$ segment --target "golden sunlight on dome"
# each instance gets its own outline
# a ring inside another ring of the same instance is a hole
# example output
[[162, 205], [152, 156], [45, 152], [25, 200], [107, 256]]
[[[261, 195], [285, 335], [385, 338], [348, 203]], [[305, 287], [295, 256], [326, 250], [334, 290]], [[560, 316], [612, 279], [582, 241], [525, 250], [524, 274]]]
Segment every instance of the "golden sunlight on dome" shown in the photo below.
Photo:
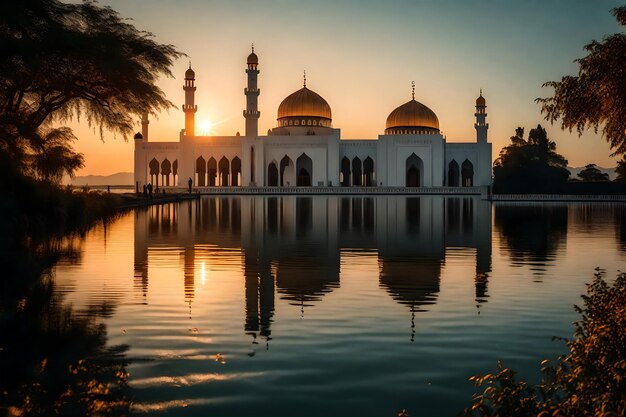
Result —
[[428, 107], [412, 98], [412, 100], [398, 107], [390, 113], [386, 121], [386, 134], [408, 134], [431, 133], [439, 133], [439, 122], [435, 113]]
[[295, 125], [299, 125], [294, 122], [304, 123], [311, 125], [311, 120], [315, 122], [315, 125], [324, 126], [330, 126], [332, 118], [331, 108], [325, 99], [318, 94], [306, 87], [306, 80], [303, 88], [293, 93], [284, 99], [279, 106], [277, 116], [279, 126], [293, 125], [288, 121], [292, 121]]

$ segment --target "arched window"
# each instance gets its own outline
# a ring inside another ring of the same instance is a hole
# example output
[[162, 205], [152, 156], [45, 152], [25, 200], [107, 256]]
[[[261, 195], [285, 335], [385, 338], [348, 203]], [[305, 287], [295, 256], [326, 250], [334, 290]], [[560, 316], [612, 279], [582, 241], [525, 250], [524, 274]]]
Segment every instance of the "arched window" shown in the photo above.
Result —
[[196, 163], [196, 175], [197, 173], [196, 184], [199, 186], [204, 186], [206, 185], [205, 181], [206, 175], [206, 163], [205, 159], [201, 156], [197, 158]]
[[421, 175], [423, 168], [423, 162], [414, 152], [407, 158], [405, 170], [406, 174], [406, 187], [419, 187], [422, 183]]
[[278, 170], [275, 162], [271, 162], [268, 167], [267, 178], [267, 185], [270, 186], [277, 186], [278, 184]]
[[374, 185], [374, 180], [373, 176], [374, 172], [374, 162], [372, 158], [368, 156], [364, 161], [363, 163], [364, 179], [364, 185], [366, 186], [370, 186]]
[[220, 160], [218, 165], [220, 181], [220, 186], [228, 186], [229, 172], [229, 162], [228, 160], [224, 155]]
[[286, 154], [280, 161], [279, 174], [280, 174], [279, 179], [279, 185], [283, 186], [294, 185], [294, 170], [295, 170], [293, 162]]
[[239, 178], [241, 171], [241, 162], [240, 157], [236, 156], [232, 159], [231, 166], [231, 186], [238, 186], [240, 185]]
[[448, 186], [457, 187], [459, 186], [459, 167], [458, 163], [454, 160], [453, 160], [449, 163], [448, 172]]
[[312, 179], [313, 167], [311, 158], [304, 153], [299, 157], [297, 159], [296, 164], [297, 186], [312, 186]]
[[349, 186], [350, 184], [350, 160], [346, 157], [344, 156], [341, 161], [341, 172], [343, 179], [342, 177], [341, 185], [344, 186]]
[[473, 165], [467, 158], [462, 164], [461, 169], [461, 173], [462, 181], [461, 185], [464, 187], [472, 187], [473, 185], [473, 176], [474, 174]]
[[166, 186], [170, 186], [171, 162], [166, 158], [161, 164], [161, 174], [163, 177], [162, 184]]
[[155, 177], [156, 179], [156, 186], [158, 186], [159, 166], [159, 165], [158, 161], [154, 158], [149, 162], [150, 182], [151, 184], [155, 184]]
[[211, 157], [208, 162], [208, 185], [211, 186], [215, 186], [216, 184], [217, 170], [217, 162], [215, 158]]
[[357, 186], [361, 186], [362, 184], [362, 164], [360, 158], [356, 157], [352, 160], [352, 169], [353, 185]]

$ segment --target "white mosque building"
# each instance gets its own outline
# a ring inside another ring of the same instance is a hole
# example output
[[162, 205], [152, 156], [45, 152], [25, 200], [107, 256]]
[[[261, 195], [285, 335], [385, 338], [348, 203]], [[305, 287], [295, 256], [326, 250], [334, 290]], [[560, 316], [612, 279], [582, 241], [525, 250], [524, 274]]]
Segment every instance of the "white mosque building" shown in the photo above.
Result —
[[340, 130], [333, 127], [331, 107], [326, 100], [306, 86], [306, 79], [302, 88], [285, 98], [278, 108], [276, 127], [267, 131], [267, 135], [259, 135], [258, 124], [260, 113], [258, 106], [260, 91], [257, 85], [259, 59], [253, 49], [247, 60], [246, 110], [242, 111], [245, 119], [245, 136], [199, 136], [195, 134], [195, 74], [191, 67], [185, 72], [185, 103], [182, 107], [185, 114], [185, 126], [176, 142], [149, 142], [147, 114], [142, 118], [142, 133], [135, 134], [134, 179], [138, 190], [149, 183], [157, 187], [186, 187], [190, 178], [194, 187], [201, 191], [210, 187], [310, 187], [482, 187], [491, 185], [492, 145], [487, 141], [486, 102], [481, 94], [476, 100], [475, 124], [476, 142], [449, 143], [441, 133], [438, 118], [431, 109], [413, 98], [392, 111], [387, 118], [384, 132], [377, 139], [357, 140], [342, 140]]

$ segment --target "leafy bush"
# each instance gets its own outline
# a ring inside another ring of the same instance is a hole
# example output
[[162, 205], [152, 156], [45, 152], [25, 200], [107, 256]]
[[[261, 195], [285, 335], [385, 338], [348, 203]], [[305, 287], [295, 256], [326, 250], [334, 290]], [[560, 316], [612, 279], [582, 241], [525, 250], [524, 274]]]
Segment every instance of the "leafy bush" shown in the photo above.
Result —
[[533, 387], [526, 382], [517, 380], [515, 371], [504, 367], [502, 363], [498, 362], [498, 373], [469, 378], [478, 387], [485, 387], [483, 391], [473, 395], [472, 405], [463, 411], [464, 416], [538, 416], [570, 417], [585, 416], [626, 416], [626, 273], [620, 273], [612, 286], [605, 281], [602, 272], [598, 269], [592, 283], [588, 285], [587, 294], [582, 296], [583, 306], [574, 308], [581, 316], [581, 320], [575, 323], [574, 339], [567, 341], [569, 353], [558, 358], [554, 367], [546, 359], [541, 363], [542, 381]]

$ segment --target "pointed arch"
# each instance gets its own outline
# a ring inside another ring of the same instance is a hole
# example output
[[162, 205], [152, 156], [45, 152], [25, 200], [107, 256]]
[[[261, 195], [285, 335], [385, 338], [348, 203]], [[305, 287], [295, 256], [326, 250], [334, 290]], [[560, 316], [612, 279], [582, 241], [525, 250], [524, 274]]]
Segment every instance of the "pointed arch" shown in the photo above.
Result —
[[350, 184], [350, 176], [351, 172], [350, 167], [350, 160], [346, 157], [344, 156], [341, 161], [341, 169], [340, 173], [342, 177], [340, 182], [342, 186], [349, 186]]
[[364, 178], [364, 185], [366, 186], [370, 186], [374, 185], [374, 160], [369, 156], [364, 160], [363, 164]]
[[254, 185], [255, 183], [255, 150], [253, 146], [251, 146], [250, 151], [250, 172], [251, 172], [250, 176], [250, 180], [251, 184], [249, 185]]
[[220, 160], [218, 164], [219, 178], [220, 186], [228, 186], [229, 182], [229, 161], [224, 155]]
[[273, 160], [268, 166], [267, 179], [267, 185], [270, 186], [277, 186], [278, 184], [278, 169], [276, 164]]
[[199, 186], [205, 186], [206, 184], [205, 180], [206, 168], [206, 163], [205, 159], [201, 156], [196, 159], [196, 175], [197, 173], [196, 184]]
[[448, 186], [457, 187], [459, 186], [459, 172], [460, 172], [458, 163], [453, 159], [449, 164], [448, 167]]
[[178, 161], [176, 158], [172, 164], [172, 168], [173, 184], [174, 186], [177, 185], [178, 167]]
[[236, 156], [232, 159], [231, 166], [231, 186], [238, 186], [240, 185], [239, 176], [240, 178], [241, 168], [241, 159], [237, 156]]
[[157, 186], [158, 184], [159, 166], [159, 162], [154, 157], [149, 163], [149, 165], [150, 183], [154, 184], [155, 182], [155, 178], [156, 176]]
[[162, 184], [165, 186], [170, 186], [171, 163], [168, 159], [169, 158], [166, 158], [162, 161], [161, 166]]
[[295, 177], [295, 168], [293, 162], [289, 156], [285, 155], [280, 162], [279, 172], [280, 176], [279, 180], [280, 186], [293, 185]]
[[211, 157], [208, 162], [208, 185], [211, 186], [216, 186], [217, 168], [217, 162], [215, 158]]
[[461, 185], [464, 187], [473, 187], [473, 178], [474, 174], [473, 165], [468, 159], [464, 159], [466, 160], [462, 163], [461, 170], [461, 178], [462, 180]]
[[406, 160], [405, 172], [406, 174], [406, 181], [405, 183], [406, 187], [417, 187], [421, 186], [422, 182], [423, 162], [414, 152]]
[[361, 186], [362, 184], [362, 164], [361, 159], [355, 156], [352, 161], [352, 169], [353, 185], [357, 186]]
[[302, 153], [297, 159], [296, 164], [297, 186], [312, 186], [312, 179], [313, 167], [312, 160], [306, 153]]

